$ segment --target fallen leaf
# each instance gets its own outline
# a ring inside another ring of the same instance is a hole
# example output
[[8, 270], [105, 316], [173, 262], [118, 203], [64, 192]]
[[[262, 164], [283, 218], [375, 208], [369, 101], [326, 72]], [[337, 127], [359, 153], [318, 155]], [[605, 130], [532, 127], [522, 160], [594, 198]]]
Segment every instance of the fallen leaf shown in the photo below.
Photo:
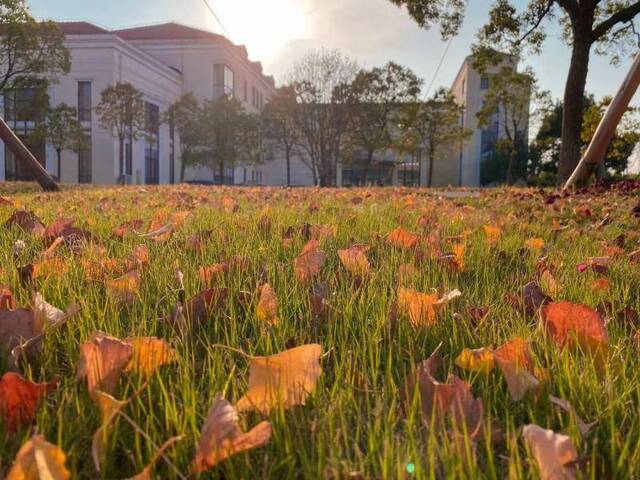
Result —
[[39, 236], [43, 235], [45, 231], [45, 226], [39, 218], [32, 212], [24, 210], [16, 210], [5, 223], [5, 227], [17, 226], [26, 232]]
[[235, 455], [242, 452], [262, 446], [269, 442], [272, 430], [270, 422], [262, 421], [246, 433], [241, 430], [238, 424], [239, 420], [237, 411], [228, 401], [221, 397], [215, 397], [204, 423], [192, 466], [193, 473], [201, 473]]
[[530, 344], [527, 340], [517, 337], [497, 348], [494, 352], [494, 358], [501, 370], [505, 378], [511, 396], [513, 400], [518, 401], [522, 399], [528, 391], [538, 388], [541, 382], [534, 375], [534, 365], [530, 350]]
[[129, 363], [134, 353], [134, 348], [129, 344], [100, 332], [94, 332], [88, 340], [80, 345], [80, 358], [77, 365], [77, 378], [82, 379], [86, 377], [89, 394], [93, 396], [98, 390], [108, 393], [113, 392], [120, 376]]
[[590, 424], [586, 424], [578, 414], [573, 406], [569, 401], [550, 395], [549, 394], [549, 398], [552, 403], [571, 415], [575, 420], [578, 426], [580, 432], [584, 437], [589, 433], [591, 429], [597, 422], [594, 422]]
[[280, 406], [287, 408], [297, 405], [304, 405], [306, 398], [313, 390], [318, 379], [322, 372], [319, 360], [323, 350], [319, 344], [308, 344], [284, 351], [274, 355], [263, 357], [249, 356], [250, 369], [248, 390], [242, 398], [236, 404], [237, 411], [256, 410], [266, 414], [272, 409]]
[[46, 442], [42, 436], [38, 435], [33, 435], [20, 449], [17, 454], [11, 469], [4, 480], [66, 480], [70, 478], [70, 474], [65, 465], [66, 457], [64, 453], [60, 448], [53, 444]]
[[465, 348], [455, 360], [455, 364], [461, 368], [469, 371], [487, 374], [494, 368], [494, 352], [490, 349], [485, 347], [473, 350]]
[[347, 270], [354, 275], [359, 276], [363, 276], [369, 273], [370, 269], [370, 264], [365, 253], [369, 250], [369, 247], [365, 245], [354, 245], [348, 249], [342, 250], [338, 250], [339, 259]]
[[133, 352], [132, 357], [125, 369], [125, 372], [135, 372], [144, 376], [148, 377], [152, 375], [163, 365], [176, 361], [178, 357], [176, 352], [165, 340], [154, 337], [128, 337], [123, 341], [133, 347]]
[[400, 227], [398, 227], [387, 235], [386, 239], [386, 243], [399, 248], [408, 249], [415, 247], [418, 241], [419, 237], [416, 235]]
[[408, 316], [411, 323], [414, 328], [421, 326], [431, 326], [435, 324], [436, 316], [439, 311], [448, 303], [455, 298], [462, 294], [458, 290], [454, 290], [440, 298], [437, 293], [428, 294], [402, 287], [398, 291], [398, 306], [401, 312]]
[[484, 225], [484, 229], [485, 235], [490, 244], [495, 245], [499, 241], [501, 237], [503, 232], [501, 228], [496, 226], [488, 225]]
[[100, 426], [94, 433], [92, 437], [92, 457], [96, 471], [101, 472], [101, 466], [106, 459], [106, 442], [110, 433], [111, 425], [112, 421], [115, 417], [128, 402], [119, 400], [104, 392], [97, 390], [93, 396], [100, 410], [101, 422]]
[[122, 276], [112, 280], [107, 280], [105, 283], [107, 294], [117, 302], [125, 305], [133, 303], [141, 285], [141, 278], [140, 273], [136, 270], [132, 270]]
[[267, 282], [259, 288], [259, 299], [256, 311], [257, 318], [262, 322], [274, 326], [278, 321], [277, 317], [278, 303], [278, 299], [275, 292]]
[[294, 269], [296, 276], [301, 283], [308, 283], [314, 276], [318, 274], [326, 259], [326, 255], [322, 251], [318, 250], [318, 241], [315, 239], [311, 239], [305, 246], [300, 254], [294, 261]]
[[55, 376], [50, 382], [40, 383], [35, 383], [25, 379], [19, 374], [12, 372], [7, 372], [0, 379], [0, 416], [7, 431], [11, 432], [15, 432], [20, 425], [33, 423], [41, 399], [49, 393], [56, 389], [59, 379]]
[[570, 465], [578, 460], [578, 455], [575, 447], [570, 437], [556, 433], [551, 430], [546, 430], [534, 424], [524, 426], [522, 435], [531, 450], [536, 461], [540, 472], [540, 476], [542, 480], [572, 480], [576, 477]]
[[603, 319], [598, 312], [585, 305], [562, 301], [547, 304], [542, 308], [540, 318], [541, 327], [552, 339], [558, 346], [580, 347], [595, 353], [599, 351], [605, 354], [608, 350], [609, 340]]

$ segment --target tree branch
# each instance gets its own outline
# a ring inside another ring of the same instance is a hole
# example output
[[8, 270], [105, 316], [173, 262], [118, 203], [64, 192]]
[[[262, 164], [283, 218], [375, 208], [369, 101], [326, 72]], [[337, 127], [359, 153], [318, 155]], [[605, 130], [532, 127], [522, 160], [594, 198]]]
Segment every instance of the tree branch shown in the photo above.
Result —
[[573, 22], [577, 16], [579, 11], [579, 6], [577, 0], [555, 0], [555, 2], [559, 4], [569, 15]]
[[548, 0], [546, 7], [542, 11], [538, 16], [537, 20], [527, 32], [523, 34], [521, 38], [517, 42], [517, 44], [521, 44], [526, 38], [538, 28], [544, 19], [549, 13], [554, 4], [555, 0]]
[[593, 40], [595, 41], [607, 34], [616, 24], [630, 22], [634, 17], [640, 13], [640, 1], [639, 1], [619, 11], [612, 15], [606, 20], [603, 21], [593, 29]]

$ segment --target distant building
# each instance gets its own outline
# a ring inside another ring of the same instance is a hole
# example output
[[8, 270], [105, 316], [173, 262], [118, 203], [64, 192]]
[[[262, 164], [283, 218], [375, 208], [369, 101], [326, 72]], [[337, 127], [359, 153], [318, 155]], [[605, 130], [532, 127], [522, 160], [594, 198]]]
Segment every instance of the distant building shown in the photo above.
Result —
[[[109, 132], [102, 128], [94, 109], [99, 103], [102, 90], [118, 82], [128, 82], [142, 92], [146, 106], [147, 131], [144, 138], [126, 142], [124, 168], [125, 182], [144, 184], [175, 183], [180, 180], [180, 137], [169, 125], [159, 122], [162, 113], [184, 93], [191, 92], [200, 102], [229, 95], [240, 101], [248, 112], [258, 113], [275, 93], [275, 80], [263, 73], [261, 64], [250, 60], [245, 47], [236, 45], [219, 34], [174, 23], [170, 23], [111, 31], [86, 22], [58, 23], [66, 38], [65, 44], [71, 53], [71, 71], [47, 88], [51, 106], [63, 103], [76, 107], [86, 135], [88, 148], [79, 153], [62, 152], [61, 181], [72, 183], [114, 184], [119, 178], [119, 145]], [[465, 110], [460, 126], [473, 131], [473, 135], [463, 146], [452, 145], [446, 157], [434, 163], [433, 186], [479, 186], [483, 159], [490, 155], [496, 142], [503, 134], [497, 124], [479, 128], [476, 116], [491, 81], [474, 70], [470, 56], [464, 62], [452, 86], [452, 93]], [[427, 161], [391, 150], [376, 154], [372, 163], [356, 157], [337, 167], [336, 184], [344, 186], [369, 185], [426, 186]], [[276, 149], [266, 148], [264, 162], [257, 165], [238, 165], [226, 169], [223, 175], [207, 167], [194, 167], [186, 169], [185, 180], [217, 184], [270, 185], [286, 185], [285, 157]], [[36, 125], [33, 116], [21, 115], [21, 106], [33, 102], [34, 91], [23, 89], [7, 93], [0, 101], [0, 114], [25, 142]], [[30, 172], [0, 143], [0, 180], [29, 180]], [[58, 175], [56, 156], [52, 146], [32, 141], [28, 146], [41, 163], [51, 174]], [[291, 161], [291, 185], [313, 185], [313, 176], [308, 166], [294, 156]], [[518, 61], [512, 59], [515, 69]]]
[[[180, 179], [179, 136], [170, 126], [157, 121], [162, 112], [185, 92], [192, 92], [200, 101], [231, 95], [240, 100], [248, 111], [259, 112], [276, 90], [273, 78], [264, 75], [260, 63], [250, 61], [244, 47], [235, 45], [221, 35], [173, 23], [113, 31], [107, 30], [86, 22], [58, 23], [66, 38], [65, 44], [71, 53], [71, 71], [48, 89], [51, 106], [64, 103], [77, 108], [90, 147], [78, 154], [64, 151], [62, 161], [61, 181], [66, 182], [112, 184], [117, 181], [119, 165], [119, 146], [109, 131], [102, 129], [94, 109], [100, 101], [101, 91], [118, 82], [129, 82], [144, 94], [149, 128], [147, 138], [127, 143], [125, 149], [125, 174], [127, 183], [174, 183]], [[19, 136], [27, 138], [36, 126], [32, 118], [20, 118], [18, 103], [30, 101], [33, 92], [23, 90], [10, 93], [0, 100], [0, 113]], [[257, 166], [248, 165], [227, 169], [225, 183], [279, 183], [281, 179]], [[30, 174], [0, 142], [0, 180], [24, 180], [30, 178]], [[51, 174], [57, 175], [55, 153], [49, 144], [29, 144], [30, 149]], [[186, 171], [186, 180], [221, 181], [211, 169], [193, 168]]]

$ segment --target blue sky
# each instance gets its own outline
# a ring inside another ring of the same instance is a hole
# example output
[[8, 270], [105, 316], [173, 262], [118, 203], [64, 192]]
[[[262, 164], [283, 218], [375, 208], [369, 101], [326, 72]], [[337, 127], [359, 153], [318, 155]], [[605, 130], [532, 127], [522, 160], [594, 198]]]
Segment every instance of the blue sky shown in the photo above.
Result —
[[[207, 0], [215, 9], [232, 40], [247, 45], [250, 54], [254, 59], [262, 61], [267, 72], [275, 75], [277, 80], [284, 79], [293, 62], [311, 48], [338, 48], [364, 66], [380, 65], [392, 59], [412, 68], [429, 83], [445, 48], [436, 31], [426, 31], [417, 27], [404, 11], [394, 6], [387, 0]], [[26, 0], [33, 13], [39, 18], [51, 18], [57, 20], [87, 20], [107, 28], [117, 28], [169, 21], [173, 21], [217, 31], [222, 31], [202, 0]], [[562, 96], [570, 55], [569, 49], [555, 34], [545, 44], [542, 55], [523, 58], [523, 64], [530, 65], [538, 76], [540, 85], [557, 97]], [[486, 21], [488, 0], [472, 0], [461, 33], [453, 42], [434, 85], [450, 85], [469, 50], [478, 29]], [[590, 68], [588, 91], [599, 96], [615, 94], [630, 65], [630, 59], [617, 66], [611, 66], [606, 58], [594, 56]], [[634, 104], [640, 104], [640, 94], [636, 94]]]

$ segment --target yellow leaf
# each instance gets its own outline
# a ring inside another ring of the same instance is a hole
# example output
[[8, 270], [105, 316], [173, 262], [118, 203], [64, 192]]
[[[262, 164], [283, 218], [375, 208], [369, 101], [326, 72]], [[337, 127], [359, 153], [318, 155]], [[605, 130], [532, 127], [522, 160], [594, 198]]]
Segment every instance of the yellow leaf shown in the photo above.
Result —
[[278, 300], [275, 292], [267, 282], [260, 287], [260, 295], [256, 313], [259, 320], [270, 325], [275, 325], [278, 321], [277, 316]]
[[456, 365], [466, 370], [474, 372], [488, 373], [495, 367], [494, 354], [492, 350], [485, 347], [477, 349], [473, 350], [465, 348], [455, 360]]
[[65, 465], [66, 457], [63, 451], [55, 445], [46, 442], [42, 436], [38, 435], [34, 435], [29, 441], [22, 445], [15, 458], [14, 464], [5, 479], [6, 480], [65, 480], [70, 478], [70, 474]]
[[296, 405], [304, 405], [306, 398], [313, 390], [318, 379], [322, 372], [319, 361], [322, 351], [321, 345], [316, 344], [309, 344], [287, 350], [274, 355], [263, 357], [249, 357], [250, 367], [248, 391], [236, 404], [238, 411], [255, 410], [265, 413], [281, 405], [286, 408]]
[[145, 376], [150, 376], [163, 365], [177, 360], [177, 353], [165, 340], [154, 337], [130, 337], [124, 340], [133, 347], [133, 355], [131, 360], [124, 371], [129, 372], [133, 371]]

